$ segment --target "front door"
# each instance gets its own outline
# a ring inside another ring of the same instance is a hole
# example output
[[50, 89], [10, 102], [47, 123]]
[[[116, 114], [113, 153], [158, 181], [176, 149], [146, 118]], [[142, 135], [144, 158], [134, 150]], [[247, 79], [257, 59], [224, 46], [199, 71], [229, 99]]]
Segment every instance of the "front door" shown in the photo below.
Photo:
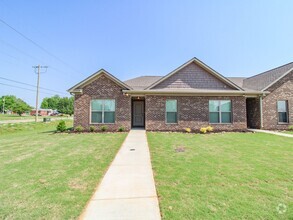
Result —
[[133, 127], [144, 127], [145, 123], [144, 114], [144, 101], [133, 101]]

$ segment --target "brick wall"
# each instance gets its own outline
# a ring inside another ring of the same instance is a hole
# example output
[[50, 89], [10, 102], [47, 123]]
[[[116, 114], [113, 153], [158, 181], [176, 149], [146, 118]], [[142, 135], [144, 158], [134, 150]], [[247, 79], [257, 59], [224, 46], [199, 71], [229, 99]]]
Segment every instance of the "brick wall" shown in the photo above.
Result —
[[[270, 91], [270, 94], [263, 98], [263, 123], [264, 129], [287, 129], [289, 125], [293, 125], [293, 71], [272, 86], [266, 91]], [[278, 122], [277, 101], [280, 100], [288, 100], [289, 114], [289, 124], [279, 124]]]
[[247, 124], [249, 128], [258, 128], [258, 130], [261, 126], [260, 119], [260, 102], [259, 98], [247, 98], [246, 100], [247, 118]]
[[[147, 95], [146, 98], [146, 130], [155, 131], [155, 130], [162, 131], [174, 131], [178, 130], [181, 131], [187, 127], [198, 130], [201, 127], [209, 125], [209, 100], [232, 100], [232, 124], [211, 124], [217, 130], [243, 130], [247, 128], [246, 115], [246, 102], [245, 97], [194, 97], [190, 96], [182, 97], [178, 96], [178, 97], [155, 96]], [[177, 99], [178, 111], [178, 124], [165, 124], [165, 107], [166, 99]]]
[[[121, 90], [122, 88], [115, 83], [104, 75], [101, 75], [99, 78], [87, 85], [83, 89], [83, 94], [75, 94], [74, 111], [74, 127], [80, 125], [84, 127], [85, 129], [89, 129], [89, 126], [95, 126], [98, 130], [103, 125], [108, 126], [108, 130], [113, 131], [117, 131], [120, 126], [123, 126], [128, 131], [131, 127], [131, 98], [123, 95]], [[90, 124], [90, 103], [92, 99], [116, 99], [116, 115], [114, 124]]]
[[194, 63], [192, 63], [182, 69], [153, 88], [153, 89], [172, 88], [192, 88], [209, 89], [213, 89], [218, 90], [216, 89], [225, 90], [229, 90], [233, 89], [221, 81], [205, 70]]

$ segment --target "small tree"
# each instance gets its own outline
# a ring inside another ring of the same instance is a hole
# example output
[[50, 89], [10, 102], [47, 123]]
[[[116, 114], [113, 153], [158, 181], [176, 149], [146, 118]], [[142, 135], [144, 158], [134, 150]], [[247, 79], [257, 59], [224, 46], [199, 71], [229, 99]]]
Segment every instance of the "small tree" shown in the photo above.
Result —
[[58, 123], [56, 130], [57, 128], [57, 131], [63, 132], [67, 129], [66, 126], [65, 122], [66, 121], [62, 120]]

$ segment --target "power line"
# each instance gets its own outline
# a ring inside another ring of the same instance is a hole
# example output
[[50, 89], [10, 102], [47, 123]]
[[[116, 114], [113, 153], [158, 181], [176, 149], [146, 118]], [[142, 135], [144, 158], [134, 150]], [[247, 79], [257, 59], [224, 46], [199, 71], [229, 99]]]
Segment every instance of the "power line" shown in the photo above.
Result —
[[[17, 83], [28, 86], [36, 88], [36, 86], [31, 84], [26, 83], [14, 80], [2, 77], [0, 77], [0, 79], [6, 80], [12, 82]], [[50, 89], [49, 89], [42, 87], [38, 87], [41, 89], [49, 91], [54, 92], [61, 94], [67, 95], [66, 93]]]
[[[7, 86], [21, 89], [30, 91], [35, 92], [36, 92], [36, 90], [25, 88], [17, 86], [7, 84], [1, 83], [0, 84], [3, 85]], [[56, 94], [44, 92], [40, 92], [40, 93], [52, 95], [54, 95]]]
[[[30, 58], [34, 60], [36, 60], [42, 62], [42, 63], [46, 63], [46, 62], [39, 58], [37, 58], [31, 55], [20, 49], [9, 43], [4, 41], [5, 40], [0, 39], [0, 43], [1, 42], [7, 46], [8, 46], [14, 49], [20, 53], [21, 53]], [[60, 69], [50, 65], [50, 68], [56, 71], [56, 72], [60, 72], [66, 74], [70, 74], [66, 72], [65, 71], [61, 70]]]
[[56, 59], [60, 62], [64, 64], [64, 65], [69, 67], [77, 73], [79, 74], [79, 71], [78, 71], [73, 67], [66, 62], [61, 59], [52, 53], [50, 52], [39, 44], [34, 41], [10, 25], [0, 18], [0, 22], [1, 22], [8, 27], [14, 31], [25, 39], [30, 42], [37, 47], [49, 55], [55, 58]]

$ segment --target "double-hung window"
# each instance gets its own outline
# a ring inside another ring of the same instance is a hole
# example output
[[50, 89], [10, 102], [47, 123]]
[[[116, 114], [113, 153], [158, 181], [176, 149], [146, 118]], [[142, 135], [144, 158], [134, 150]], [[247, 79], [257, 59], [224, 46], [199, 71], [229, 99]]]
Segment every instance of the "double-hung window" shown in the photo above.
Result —
[[278, 122], [281, 123], [288, 123], [288, 102], [286, 101], [279, 101], [277, 102], [278, 118]]
[[166, 100], [166, 123], [177, 123], [177, 100], [173, 100], [169, 99], [171, 100]]
[[114, 123], [115, 121], [115, 100], [113, 99], [97, 99], [91, 101], [91, 123]]
[[230, 123], [232, 122], [231, 105], [231, 100], [209, 100], [209, 122], [212, 123]]

